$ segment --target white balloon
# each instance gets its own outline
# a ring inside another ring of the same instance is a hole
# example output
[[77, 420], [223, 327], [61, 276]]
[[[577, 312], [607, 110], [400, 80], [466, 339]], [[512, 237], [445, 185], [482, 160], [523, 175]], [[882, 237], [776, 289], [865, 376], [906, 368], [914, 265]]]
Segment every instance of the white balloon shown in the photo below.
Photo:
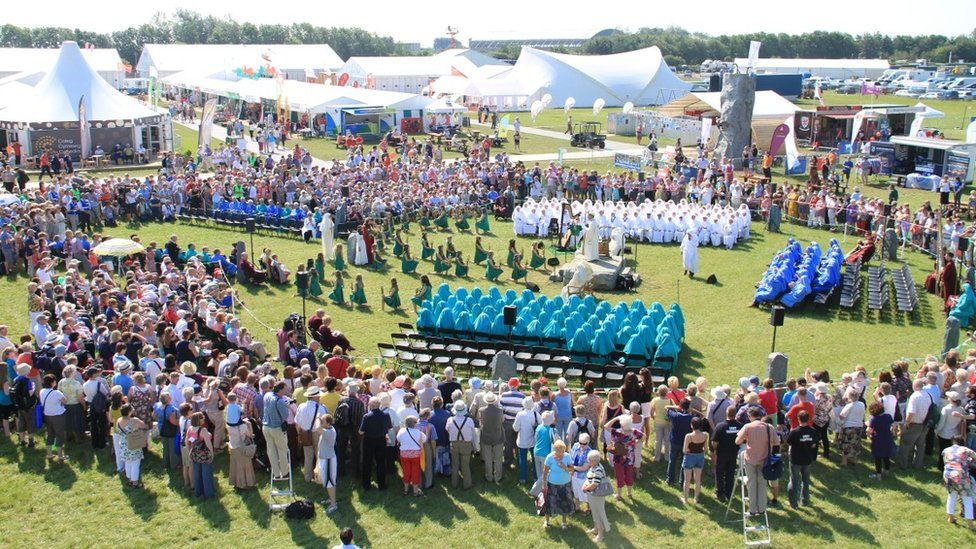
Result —
[[540, 100], [536, 100], [531, 104], [530, 111], [531, 118], [534, 123], [539, 113], [543, 110], [544, 106]]
[[570, 109], [572, 109], [575, 104], [575, 99], [572, 97], [567, 97], [567, 98], [564, 103], [564, 110], [566, 114], [568, 114]]
[[541, 100], [544, 106], [548, 106], [551, 102], [552, 98], [551, 94], [547, 93], [546, 94], [542, 96]]
[[622, 109], [622, 113], [625, 114], [630, 114], [634, 109], [634, 105], [633, 103], [628, 101], [623, 105]]
[[602, 98], [598, 98], [594, 101], [592, 109], [593, 115], [596, 116], [605, 105], [605, 100]]

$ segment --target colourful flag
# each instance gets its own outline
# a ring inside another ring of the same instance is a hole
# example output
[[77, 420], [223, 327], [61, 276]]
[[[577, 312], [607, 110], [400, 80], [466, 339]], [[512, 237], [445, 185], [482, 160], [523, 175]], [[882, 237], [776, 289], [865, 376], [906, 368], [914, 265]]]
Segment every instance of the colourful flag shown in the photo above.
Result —
[[779, 154], [779, 150], [783, 145], [787, 137], [790, 133], [790, 128], [785, 122], [776, 127], [773, 132], [769, 148], [769, 154], [775, 156]]
[[861, 85], [860, 95], [866, 95], [870, 94], [876, 97], [880, 96], [880, 90], [875, 83], [864, 81]]

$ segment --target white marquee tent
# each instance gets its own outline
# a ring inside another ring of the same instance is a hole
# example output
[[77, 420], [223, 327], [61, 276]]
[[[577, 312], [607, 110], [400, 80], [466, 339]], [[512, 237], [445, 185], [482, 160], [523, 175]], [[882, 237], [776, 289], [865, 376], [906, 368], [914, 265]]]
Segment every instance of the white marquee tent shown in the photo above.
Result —
[[0, 109], [0, 129], [6, 130], [8, 140], [14, 139], [27, 144], [26, 155], [39, 154], [41, 149], [55, 149], [78, 158], [82, 152], [80, 117], [79, 110], [83, 101], [90, 128], [92, 150], [98, 145], [109, 151], [117, 144], [144, 145], [147, 149], [160, 148], [161, 144], [172, 132], [165, 130], [171, 125], [166, 117], [150, 109], [138, 101], [119, 92], [101, 77], [93, 68], [75, 42], [67, 41], [62, 44], [59, 55], [42, 80], [27, 93], [17, 94]]
[[192, 71], [232, 75], [239, 68], [247, 67], [254, 69], [270, 64], [283, 72], [286, 78], [304, 80], [307, 72], [318, 72], [336, 69], [342, 65], [342, 60], [328, 44], [145, 44], [136, 67], [137, 74], [144, 77], [152, 76], [165, 77], [184, 71]]
[[659, 48], [651, 47], [628, 52], [606, 55], [578, 55], [560, 54], [524, 46], [516, 63], [510, 70], [492, 77], [471, 80], [463, 95], [478, 97], [485, 103], [503, 108], [524, 108], [549, 93], [552, 97], [552, 106], [562, 106], [567, 97], [574, 97], [576, 107], [591, 107], [597, 98], [602, 98], [607, 106], [621, 106], [628, 101], [638, 105], [658, 105], [668, 103], [688, 93], [692, 85], [679, 79], [666, 64]]

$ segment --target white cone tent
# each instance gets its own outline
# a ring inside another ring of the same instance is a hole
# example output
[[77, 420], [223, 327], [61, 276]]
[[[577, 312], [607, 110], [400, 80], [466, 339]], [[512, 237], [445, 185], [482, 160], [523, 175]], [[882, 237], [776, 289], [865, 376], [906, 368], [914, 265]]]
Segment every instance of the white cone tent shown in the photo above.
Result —
[[[75, 42], [66, 40], [62, 45], [55, 63], [40, 82], [18, 98], [8, 100], [0, 110], [0, 129], [15, 132], [22, 143], [28, 143], [27, 154], [38, 154], [42, 148], [53, 149], [78, 157], [80, 152], [80, 140], [79, 107], [83, 99], [90, 128], [92, 149], [99, 145], [108, 152], [117, 144], [135, 146], [142, 144], [148, 149], [158, 146], [164, 133], [161, 126], [169, 124], [167, 117], [150, 109], [135, 99], [121, 93], [108, 84], [90, 65]], [[158, 129], [152, 131], [142, 131], [154, 126]]]
[[465, 91], [465, 95], [483, 97], [526, 97], [529, 104], [547, 94], [552, 95], [552, 104], [562, 105], [567, 97], [575, 97], [577, 107], [590, 108], [596, 99], [603, 98], [607, 107], [618, 107], [628, 102], [641, 106], [666, 104], [688, 93], [692, 86], [678, 78], [667, 65], [659, 48], [653, 47], [610, 55], [579, 55], [561, 54], [523, 46], [519, 57], [512, 69], [492, 78], [471, 81]]

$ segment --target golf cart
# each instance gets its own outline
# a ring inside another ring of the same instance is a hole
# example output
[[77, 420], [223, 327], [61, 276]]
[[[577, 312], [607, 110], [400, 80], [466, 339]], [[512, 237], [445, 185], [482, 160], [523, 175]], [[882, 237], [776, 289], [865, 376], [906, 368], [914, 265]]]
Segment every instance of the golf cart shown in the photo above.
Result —
[[605, 149], [606, 135], [602, 134], [602, 124], [598, 122], [582, 122], [574, 125], [574, 130], [571, 139], [571, 146], [576, 147], [592, 148], [596, 147], [600, 149]]

